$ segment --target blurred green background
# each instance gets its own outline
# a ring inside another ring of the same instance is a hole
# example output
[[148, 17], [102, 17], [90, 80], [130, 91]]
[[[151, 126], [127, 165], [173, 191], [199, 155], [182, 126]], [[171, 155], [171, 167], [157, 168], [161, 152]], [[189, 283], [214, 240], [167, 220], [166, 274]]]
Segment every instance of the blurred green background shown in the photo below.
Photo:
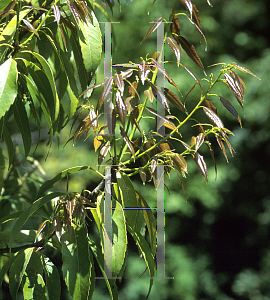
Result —
[[[187, 194], [187, 201], [177, 177], [172, 174], [171, 180], [165, 179], [171, 193], [166, 192], [166, 247], [165, 276], [175, 278], [171, 280], [155, 279], [149, 299], [176, 300], [214, 299], [219, 300], [240, 299], [265, 300], [270, 299], [270, 167], [269, 161], [270, 151], [270, 136], [269, 115], [270, 109], [269, 92], [270, 48], [269, 24], [270, 2], [266, 0], [211, 0], [212, 8], [208, 5], [206, 0], [194, 1], [200, 13], [201, 26], [208, 43], [206, 52], [203, 38], [185, 16], [179, 16], [181, 34], [193, 44], [205, 67], [208, 78], [211, 72], [218, 74], [219, 66], [210, 68], [206, 66], [221, 62], [227, 63], [234, 62], [247, 68], [259, 77], [261, 81], [247, 74], [238, 72], [244, 81], [248, 90], [245, 94], [244, 113], [229, 89], [219, 84], [214, 91], [232, 102], [242, 118], [243, 128], [240, 128], [238, 123], [215, 98], [211, 99], [215, 104], [226, 128], [230, 129], [236, 135], [230, 137], [230, 142], [236, 152], [232, 158], [227, 150], [229, 164], [225, 159], [220, 148], [216, 144], [214, 138], [210, 140], [214, 149], [218, 172], [216, 180], [214, 164], [205, 145], [199, 152], [204, 155], [208, 168], [209, 185], [206, 182], [192, 159], [187, 158], [189, 175], [182, 180]], [[174, 2], [157, 0], [149, 11], [152, 1], [123, 1], [121, 5], [121, 13], [116, 3], [113, 16], [107, 7], [109, 18], [122, 23], [112, 25], [115, 33], [113, 63], [122, 63], [131, 61], [138, 63], [149, 53], [149, 58], [156, 50], [156, 33], [152, 34], [141, 46], [140, 44], [150, 26], [147, 22], [163, 16], [167, 21]], [[75, 147], [70, 143], [63, 147], [69, 136], [69, 128], [65, 128], [61, 134], [60, 144], [53, 145], [45, 162], [45, 155], [48, 150], [44, 142], [40, 144], [35, 155], [46, 173], [45, 178], [51, 178], [64, 169], [78, 165], [90, 165], [94, 167], [97, 155], [94, 151], [91, 137], [84, 142], [82, 137]], [[119, 300], [135, 300], [144, 299], [148, 291], [149, 281], [143, 260], [136, 254], [136, 246], [129, 240], [129, 256], [126, 271], [120, 284]], [[185, 96], [195, 82], [183, 68], [178, 68], [172, 63], [167, 63], [166, 69]], [[99, 178], [86, 171], [70, 177], [69, 190], [79, 192], [84, 188], [94, 188]], [[150, 203], [155, 203], [155, 193], [151, 184], [144, 186], [138, 180], [135, 185]], [[93, 299], [110, 299], [104, 282], [98, 279]], [[205, 75], [183, 52], [181, 62], [189, 68], [199, 79]], [[181, 132], [185, 141], [189, 143], [191, 136], [197, 133], [191, 120]], [[195, 105], [200, 93], [199, 89], [195, 89], [186, 100], [186, 104], [189, 109]], [[165, 46], [165, 61], [176, 61], [170, 48]], [[97, 75], [97, 81], [103, 81], [103, 63], [101, 63]], [[54, 189], [66, 190], [66, 182], [60, 182]], [[98, 89], [90, 100], [94, 105], [99, 97]], [[105, 17], [97, 10], [98, 21], [106, 21]], [[184, 11], [183, 6], [178, 1], [176, 11]], [[181, 152], [185, 149], [177, 144], [176, 149]], [[184, 116], [172, 110], [180, 119]], [[69, 299], [65, 292], [62, 299]]]

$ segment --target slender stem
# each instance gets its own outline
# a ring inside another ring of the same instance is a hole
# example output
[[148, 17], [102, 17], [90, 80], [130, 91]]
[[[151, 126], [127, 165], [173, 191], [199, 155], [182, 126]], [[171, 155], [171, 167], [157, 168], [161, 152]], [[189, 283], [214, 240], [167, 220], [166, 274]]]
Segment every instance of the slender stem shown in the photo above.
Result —
[[[213, 83], [211, 83], [208, 89], [204, 95], [203, 96], [202, 95], [200, 100], [190, 114], [186, 117], [184, 121], [179, 124], [170, 134], [166, 136], [162, 139], [157, 142], [156, 144], [149, 148], [145, 151], [137, 156], [136, 159], [140, 158], [141, 157], [147, 153], [151, 151], [159, 145], [169, 139], [181, 126], [186, 123], [200, 106], [201, 104], [205, 99], [206, 98], [213, 87], [217, 82], [222, 74], [224, 73], [224, 69], [222, 70], [221, 70], [219, 74]], [[131, 161], [131, 159], [128, 160], [122, 163], [125, 165], [129, 164]]]

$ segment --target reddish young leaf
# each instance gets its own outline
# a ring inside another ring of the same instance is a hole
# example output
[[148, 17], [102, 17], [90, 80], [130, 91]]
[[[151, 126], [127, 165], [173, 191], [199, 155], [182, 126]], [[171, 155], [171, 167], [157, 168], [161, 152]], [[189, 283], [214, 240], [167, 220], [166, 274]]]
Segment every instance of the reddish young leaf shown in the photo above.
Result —
[[135, 95], [136, 92], [137, 94], [137, 88], [138, 84], [135, 80], [132, 84], [130, 84], [129, 88], [129, 92], [130, 96], [134, 97]]
[[190, 15], [194, 14], [193, 13], [193, 5], [191, 1], [192, 0], [179, 0], [180, 3], [186, 7], [189, 11]]
[[69, 9], [73, 16], [76, 22], [78, 27], [79, 27], [79, 14], [73, 5], [73, 4], [70, 3], [70, 1], [67, 1], [67, 6], [68, 4]]
[[98, 164], [101, 165], [104, 159], [108, 153], [110, 149], [110, 141], [107, 141], [107, 142], [103, 144], [99, 151], [98, 158]]
[[149, 64], [144, 61], [142, 61], [138, 66], [138, 72], [143, 85], [144, 85], [145, 80], [150, 72]]
[[100, 109], [100, 108], [102, 105], [104, 101], [104, 100], [110, 92], [112, 87], [113, 79], [111, 76], [110, 78], [109, 78], [105, 81], [103, 89], [97, 105], [96, 110]]
[[[178, 16], [174, 14], [171, 25], [170, 26], [171, 32], [174, 36], [174, 34], [179, 35], [180, 35], [180, 27], [179, 23]], [[171, 19], [171, 14], [170, 17]]]
[[241, 71], [249, 74], [255, 77], [260, 80], [260, 78], [258, 77], [249, 70], [247, 68], [234, 64], [230, 64], [233, 66], [237, 69]]
[[207, 41], [205, 36], [202, 31], [200, 27], [197, 23], [198, 22], [193, 20], [195, 19], [192, 19], [188, 16], [186, 14], [186, 16], [189, 20], [191, 23], [195, 25], [197, 29], [200, 33], [204, 39], [206, 46], [205, 51], [207, 51]]
[[151, 88], [149, 89], [144, 91], [145, 96], [149, 99], [152, 104], [153, 104], [153, 100], [154, 96]]
[[224, 158], [225, 156], [227, 163], [228, 161], [228, 159], [226, 154], [226, 150], [221, 138], [219, 135], [215, 135], [216, 137], [216, 141], [217, 139], [218, 144], [222, 150], [223, 152]]
[[179, 68], [179, 66], [181, 55], [181, 49], [178, 44], [176, 40], [169, 37], [167, 37], [166, 40], [167, 43], [174, 53], [176, 57], [178, 65]]
[[131, 143], [131, 142], [128, 137], [126, 133], [122, 127], [120, 125], [120, 133], [129, 149], [131, 152], [134, 159], [135, 157], [135, 151]]
[[136, 113], [138, 110], [134, 109], [131, 113], [131, 115], [130, 113], [132, 123], [135, 124], [135, 125], [142, 135], [143, 133], [141, 129], [137, 120]]
[[183, 177], [185, 177], [185, 173], [189, 173], [187, 171], [187, 165], [186, 161], [184, 157], [177, 153], [173, 153], [172, 158], [174, 167], [181, 173]]
[[212, 110], [213, 111], [217, 114], [217, 110], [212, 101], [211, 101], [207, 99], [205, 99], [205, 106]]
[[221, 120], [217, 115], [217, 114], [210, 109], [206, 107], [203, 107], [203, 110], [204, 112], [210, 120], [214, 126], [215, 126], [222, 129], [224, 128], [223, 122]]
[[202, 69], [205, 74], [203, 63], [202, 65], [202, 63], [200, 59], [195, 50], [194, 46], [189, 43], [184, 37], [180, 36], [178, 37], [176, 37], [176, 39], [182, 47], [183, 49], [192, 60]]
[[165, 105], [165, 107], [169, 113], [170, 110], [169, 109], [169, 106], [166, 98], [163, 92], [158, 89], [157, 88], [151, 81], [147, 81], [147, 84], [152, 88], [152, 92], [154, 96], [161, 104]]
[[147, 33], [145, 37], [144, 38], [141, 43], [142, 43], [155, 31], [162, 22], [165, 19], [162, 17], [158, 18], [157, 17], [154, 21], [154, 24], [149, 28]]
[[239, 121], [241, 127], [242, 127], [241, 120], [240, 116], [239, 115], [235, 109], [228, 100], [224, 99], [224, 98], [219, 96], [219, 98], [221, 102], [228, 111]]
[[197, 152], [193, 155], [192, 156], [198, 167], [204, 177], [206, 181], [207, 182], [208, 182], [207, 175], [207, 168], [206, 164], [202, 155], [201, 155]]
[[128, 114], [130, 114], [136, 106], [138, 102], [138, 99], [133, 97], [128, 97], [127, 99], [126, 97], [125, 104], [127, 108]]
[[124, 103], [120, 93], [118, 90], [116, 93], [116, 105], [119, 116], [119, 118], [123, 126], [125, 126], [125, 123], [127, 115], [127, 109], [125, 103]]
[[170, 103], [171, 103], [181, 111], [187, 114], [188, 114], [188, 113], [185, 107], [178, 97], [171, 91], [169, 89], [165, 88], [164, 91], [165, 96]]
[[116, 73], [114, 77], [115, 83], [120, 91], [121, 93], [121, 95], [123, 95], [124, 89], [124, 82], [122, 76], [118, 74], [117, 75]]
[[244, 95], [242, 93], [242, 91], [238, 89], [238, 87], [235, 83], [234, 78], [232, 78], [229, 74], [225, 73], [224, 75], [226, 82], [227, 86], [231, 89], [235, 97], [243, 109], [243, 105]]
[[162, 119], [164, 123], [161, 124], [167, 127], [168, 125], [169, 127], [174, 129], [177, 127], [165, 117], [161, 115], [158, 113], [157, 112], [157, 111], [149, 107], [145, 107], [148, 111], [157, 116], [161, 119]]

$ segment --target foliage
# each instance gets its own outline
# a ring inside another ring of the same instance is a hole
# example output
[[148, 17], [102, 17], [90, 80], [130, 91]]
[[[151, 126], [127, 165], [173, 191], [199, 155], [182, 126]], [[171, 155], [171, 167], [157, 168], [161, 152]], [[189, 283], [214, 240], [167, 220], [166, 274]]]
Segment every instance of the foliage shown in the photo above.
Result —
[[[161, 184], [158, 174], [158, 166], [164, 166], [165, 174], [170, 177], [171, 171], [175, 171], [183, 188], [181, 177], [186, 177], [188, 167], [186, 157], [191, 155], [207, 183], [208, 173], [204, 157], [198, 151], [204, 143], [207, 147], [215, 165], [215, 158], [210, 140], [213, 135], [227, 160], [225, 143], [233, 155], [233, 149], [229, 141], [230, 130], [225, 128], [214, 103], [218, 99], [242, 126], [241, 118], [231, 102], [220, 95], [216, 86], [223, 82], [243, 109], [245, 83], [237, 73], [242, 72], [256, 76], [247, 69], [234, 63], [218, 64], [221, 68], [220, 73], [199, 80], [192, 71], [180, 62], [182, 51], [205, 73], [204, 66], [193, 45], [180, 32], [179, 15], [185, 15], [207, 42], [201, 27], [198, 8], [190, 1], [179, 1], [184, 12], [176, 13], [176, 0], [169, 16], [157, 18], [147, 32], [142, 42], [148, 39], [163, 23], [167, 24], [164, 39], [175, 55], [174, 69], [179, 73], [180, 67], [195, 82], [185, 97], [184, 102], [180, 100], [181, 92], [174, 79], [165, 69], [161, 49], [150, 57], [140, 58], [140, 62], [124, 62], [114, 65], [118, 71], [100, 83], [96, 81], [95, 72], [101, 60], [102, 44], [100, 27], [95, 14], [95, 9], [105, 10], [97, 1], [43, 1], [35, 0], [30, 3], [19, 1], [1, 1], [0, 72], [0, 131], [6, 143], [9, 164], [7, 173], [4, 172], [4, 156], [1, 151], [1, 173], [0, 177], [1, 191], [1, 255], [1, 283], [8, 272], [10, 294], [15, 300], [20, 287], [25, 297], [59, 299], [61, 294], [59, 272], [48, 255], [43, 250], [47, 245], [62, 253], [62, 274], [70, 294], [75, 299], [91, 299], [95, 286], [95, 261], [101, 271], [112, 299], [118, 299], [117, 277], [122, 277], [126, 266], [127, 252], [127, 238], [132, 237], [137, 245], [139, 253], [143, 258], [150, 275], [149, 296], [155, 275], [156, 235], [156, 219], [142, 193], [136, 190], [131, 177], [139, 174], [144, 186], [152, 181], [156, 189]], [[46, 182], [42, 182], [36, 171], [40, 167], [38, 162], [29, 156], [32, 142], [30, 120], [34, 118], [40, 136], [45, 121], [48, 128], [48, 145], [52, 145], [53, 140], [77, 113], [71, 128], [78, 122], [75, 132], [69, 140], [75, 143], [85, 134], [87, 139], [94, 135], [93, 145], [97, 155], [98, 171], [89, 166], [70, 167]], [[84, 169], [99, 175], [102, 181], [93, 191], [71, 192], [52, 192], [52, 187], [56, 182], [73, 174]], [[11, 138], [10, 124], [15, 121], [20, 131], [24, 147], [24, 161], [30, 163], [30, 168], [24, 168], [18, 157]], [[191, 120], [198, 131], [196, 135], [183, 139], [180, 131]], [[105, 251], [107, 240], [111, 241], [111, 279], [106, 271]], [[198, 89], [200, 93], [198, 102], [186, 104], [187, 99]], [[98, 241], [89, 232], [89, 222], [96, 222]], [[98, 101], [94, 104], [91, 97], [94, 90], [101, 86], [102, 90]], [[37, 223], [35, 228], [26, 230], [28, 222], [33, 215]], [[111, 232], [107, 231], [106, 208], [110, 211]], [[160, 75], [170, 88], [156, 84]], [[111, 195], [111, 207], [105, 207], [107, 194]], [[177, 109], [177, 116], [171, 114], [170, 105]], [[183, 147], [182, 153], [175, 150], [175, 145]], [[157, 108], [160, 102], [168, 114]], [[113, 3], [106, 2], [113, 14]], [[107, 180], [111, 181], [111, 188], [106, 187]], [[80, 120], [85, 111], [87, 116]], [[101, 111], [109, 103], [107, 110]], [[200, 122], [197, 117], [204, 118]]]

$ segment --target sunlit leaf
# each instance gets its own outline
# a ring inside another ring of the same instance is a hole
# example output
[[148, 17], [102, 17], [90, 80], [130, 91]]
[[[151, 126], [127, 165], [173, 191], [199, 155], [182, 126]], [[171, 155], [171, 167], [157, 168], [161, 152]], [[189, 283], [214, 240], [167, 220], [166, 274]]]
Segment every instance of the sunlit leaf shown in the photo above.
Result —
[[114, 78], [115, 82], [117, 86], [121, 93], [121, 95], [123, 95], [124, 89], [124, 83], [122, 75], [116, 74], [115, 73]]
[[121, 71], [122, 78], [125, 79], [130, 77], [130, 75], [131, 77], [133, 73], [133, 69], [129, 69], [125, 71]]
[[110, 149], [110, 141], [108, 141], [102, 145], [99, 151], [98, 160], [98, 164], [101, 165], [104, 159], [108, 153]]
[[103, 103], [105, 98], [107, 97], [110, 92], [112, 87], [113, 79], [111, 76], [110, 78], [109, 78], [105, 81], [104, 86], [102, 90], [101, 95], [98, 102], [96, 110], [99, 110], [101, 107]]
[[169, 102], [170, 102], [176, 107], [183, 112], [187, 114], [188, 114], [188, 113], [185, 107], [178, 97], [171, 91], [169, 89], [165, 88], [164, 91], [165, 96]]
[[174, 167], [182, 174], [183, 177], [187, 176], [184, 174], [188, 173], [187, 170], [187, 165], [186, 161], [184, 157], [177, 153], [173, 153], [172, 156], [173, 163]]
[[191, 1], [192, 0], [179, 0], [179, 2], [185, 6], [189, 11], [190, 15], [194, 14], [193, 13], [193, 5]]
[[118, 90], [116, 93], [116, 105], [120, 120], [123, 126], [125, 126], [125, 123], [127, 115], [127, 109], [125, 103], [124, 103], [120, 93]]
[[217, 109], [213, 103], [213, 102], [207, 99], [205, 99], [205, 106], [209, 108], [209, 109], [213, 111], [217, 114]]
[[224, 98], [219, 96], [219, 98], [221, 102], [228, 111], [239, 121], [241, 127], [242, 127], [241, 120], [240, 116], [239, 115], [235, 109], [228, 100], [224, 99]]
[[135, 124], [135, 125], [141, 134], [143, 134], [142, 130], [141, 129], [137, 120], [136, 113], [137, 110], [139, 110], [135, 108], [131, 113], [131, 115], [130, 113], [132, 123]]
[[180, 27], [178, 17], [175, 13], [172, 20], [172, 24], [170, 25], [171, 33], [173, 34], [180, 35]]
[[145, 37], [144, 38], [141, 43], [145, 41], [158, 27], [162, 22], [165, 19], [162, 17], [158, 17], [160, 18], [156, 18], [154, 21], [154, 24], [149, 28], [147, 33]]
[[150, 72], [149, 64], [144, 61], [142, 61], [138, 66], [138, 72], [143, 85], [144, 85], [144, 83], [147, 77]]
[[249, 70], [246, 68], [233, 63], [234, 64], [230, 64], [233, 66], [237, 69], [241, 71], [249, 74], [255, 77], [260, 80], [260, 78], [258, 77]]
[[217, 114], [210, 109], [206, 107], [203, 107], [203, 110], [204, 112], [210, 120], [214, 125], [215, 126], [223, 129], [224, 127], [223, 123], [219, 117], [218, 118]]
[[33, 32], [39, 39], [39, 34], [38, 33], [31, 23], [25, 19], [23, 19], [24, 24], [25, 24], [30, 32]]
[[167, 36], [166, 41], [169, 46], [173, 51], [175, 55], [177, 60], [178, 66], [179, 67], [180, 60], [181, 56], [181, 49], [178, 44], [176, 40], [169, 37], [168, 38]]
[[153, 89], [149, 89], [144, 91], [145, 96], [149, 99], [152, 104], [153, 104], [153, 100], [154, 96], [152, 90]]
[[207, 182], [208, 182], [207, 175], [207, 168], [206, 164], [202, 155], [201, 155], [197, 152], [193, 155], [192, 153], [192, 156], [196, 163], [199, 169], [204, 177], [206, 181]]
[[66, 49], [67, 49], [65, 36], [63, 30], [63, 29], [60, 22], [61, 16], [60, 10], [58, 6], [54, 4], [53, 5], [53, 9], [55, 18], [61, 32], [62, 38]]
[[129, 149], [131, 152], [134, 159], [135, 157], [135, 151], [132, 144], [131, 143], [126, 133], [122, 127], [120, 125], [120, 133]]
[[232, 91], [235, 97], [241, 106], [243, 107], [243, 104], [244, 96], [241, 91], [241, 90], [238, 89], [237, 85], [236, 85], [234, 80], [231, 76], [226, 73], [224, 75], [227, 85]]
[[145, 185], [146, 179], [146, 174], [145, 170], [141, 167], [139, 167], [139, 174], [141, 179], [143, 183], [143, 185]]
[[0, 119], [3, 117], [13, 103], [16, 97], [17, 93], [17, 80], [18, 76], [17, 69], [17, 65], [16, 61], [11, 58], [10, 58], [4, 62], [0, 67], [0, 79], [1, 77], [0, 84]]
[[189, 43], [183, 36], [176, 37], [177, 41], [178, 40], [183, 49], [192, 60], [202, 69], [204, 73], [205, 73], [203, 64], [202, 64], [201, 60], [197, 54], [195, 49], [194, 46]]

